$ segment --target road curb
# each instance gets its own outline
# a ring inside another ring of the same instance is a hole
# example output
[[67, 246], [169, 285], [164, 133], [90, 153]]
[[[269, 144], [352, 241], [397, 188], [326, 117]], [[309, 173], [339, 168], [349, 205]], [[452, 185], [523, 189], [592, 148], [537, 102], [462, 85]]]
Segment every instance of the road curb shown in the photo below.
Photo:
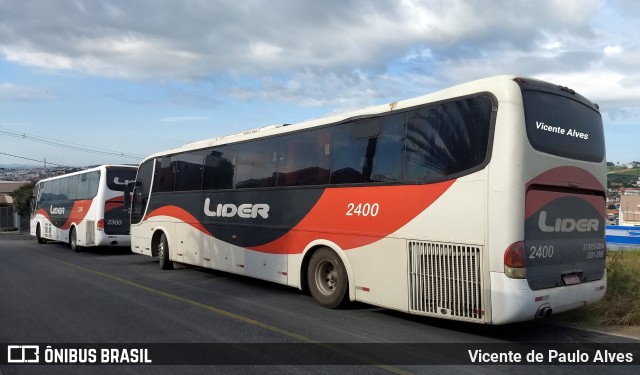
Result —
[[554, 320], [549, 320], [550, 324], [566, 327], [578, 329], [595, 333], [602, 334], [617, 336], [631, 339], [640, 340], [640, 327], [636, 326], [625, 327], [619, 326], [604, 326], [598, 327], [588, 326], [576, 324]]
[[28, 240], [33, 238], [29, 233], [21, 232], [0, 232], [0, 239], [7, 240]]

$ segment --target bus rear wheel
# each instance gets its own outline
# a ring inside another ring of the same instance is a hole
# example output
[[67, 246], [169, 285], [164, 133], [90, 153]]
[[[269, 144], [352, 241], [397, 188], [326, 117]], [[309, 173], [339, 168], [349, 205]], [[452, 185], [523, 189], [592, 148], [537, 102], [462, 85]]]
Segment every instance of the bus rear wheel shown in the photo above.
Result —
[[75, 226], [70, 229], [69, 239], [69, 243], [71, 248], [74, 252], [78, 252], [81, 251], [81, 247], [77, 244], [77, 232]]
[[41, 229], [40, 224], [38, 224], [36, 230], [36, 234], [37, 242], [40, 244], [44, 244], [48, 241], [46, 239], [41, 236]]
[[348, 279], [345, 267], [339, 256], [329, 248], [324, 247], [317, 250], [312, 256], [309, 263], [307, 275], [307, 280], [311, 294], [316, 301], [321, 305], [328, 308], [335, 308], [345, 303], [347, 295]]
[[169, 254], [169, 248], [167, 239], [165, 234], [162, 233], [156, 247], [156, 252], [158, 256], [160, 267], [163, 270], [173, 269], [173, 263], [170, 259]]

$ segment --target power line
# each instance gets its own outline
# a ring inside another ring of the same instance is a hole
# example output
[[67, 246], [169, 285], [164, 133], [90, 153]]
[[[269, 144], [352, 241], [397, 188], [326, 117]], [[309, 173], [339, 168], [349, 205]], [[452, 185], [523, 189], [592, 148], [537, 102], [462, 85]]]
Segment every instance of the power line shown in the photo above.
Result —
[[4, 155], [21, 159], [43, 163], [50, 164], [62, 167], [66, 167], [67, 166], [51, 162], [44, 161], [16, 155], [0, 152], [1, 155]]
[[146, 156], [142, 155], [131, 154], [107, 149], [102, 149], [90, 146], [87, 146], [73, 143], [49, 138], [45, 138], [29, 134], [16, 132], [6, 128], [0, 127], [0, 134], [2, 134], [17, 138], [20, 138], [37, 142], [53, 146], [76, 151], [102, 155], [115, 156], [132, 159], [142, 159]]

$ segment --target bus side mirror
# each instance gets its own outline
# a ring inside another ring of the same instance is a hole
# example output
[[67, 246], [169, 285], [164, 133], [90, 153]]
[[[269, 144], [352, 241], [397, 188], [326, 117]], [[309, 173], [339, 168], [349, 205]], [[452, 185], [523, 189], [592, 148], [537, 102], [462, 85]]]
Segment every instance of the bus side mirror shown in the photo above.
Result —
[[34, 196], [30, 196], [29, 198], [28, 196], [26, 203], [30, 210], [30, 216], [33, 217], [35, 216], [36, 200]]
[[124, 196], [124, 207], [128, 209], [131, 205], [131, 195], [133, 190], [135, 186], [135, 181], [130, 181], [125, 185]]

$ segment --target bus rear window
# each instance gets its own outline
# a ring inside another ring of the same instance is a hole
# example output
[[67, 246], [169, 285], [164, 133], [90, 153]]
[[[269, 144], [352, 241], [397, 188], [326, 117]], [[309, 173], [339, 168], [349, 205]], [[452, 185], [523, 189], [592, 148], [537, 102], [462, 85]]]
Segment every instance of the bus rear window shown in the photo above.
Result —
[[110, 190], [117, 191], [125, 191], [125, 185], [130, 181], [134, 181], [136, 176], [136, 169], [130, 168], [107, 168], [107, 186]]
[[523, 97], [527, 135], [532, 146], [539, 151], [568, 158], [593, 162], [601, 162], [604, 158], [605, 150], [602, 120], [600, 115], [597, 111], [578, 101], [564, 96], [541, 91], [529, 90], [523, 90]]

